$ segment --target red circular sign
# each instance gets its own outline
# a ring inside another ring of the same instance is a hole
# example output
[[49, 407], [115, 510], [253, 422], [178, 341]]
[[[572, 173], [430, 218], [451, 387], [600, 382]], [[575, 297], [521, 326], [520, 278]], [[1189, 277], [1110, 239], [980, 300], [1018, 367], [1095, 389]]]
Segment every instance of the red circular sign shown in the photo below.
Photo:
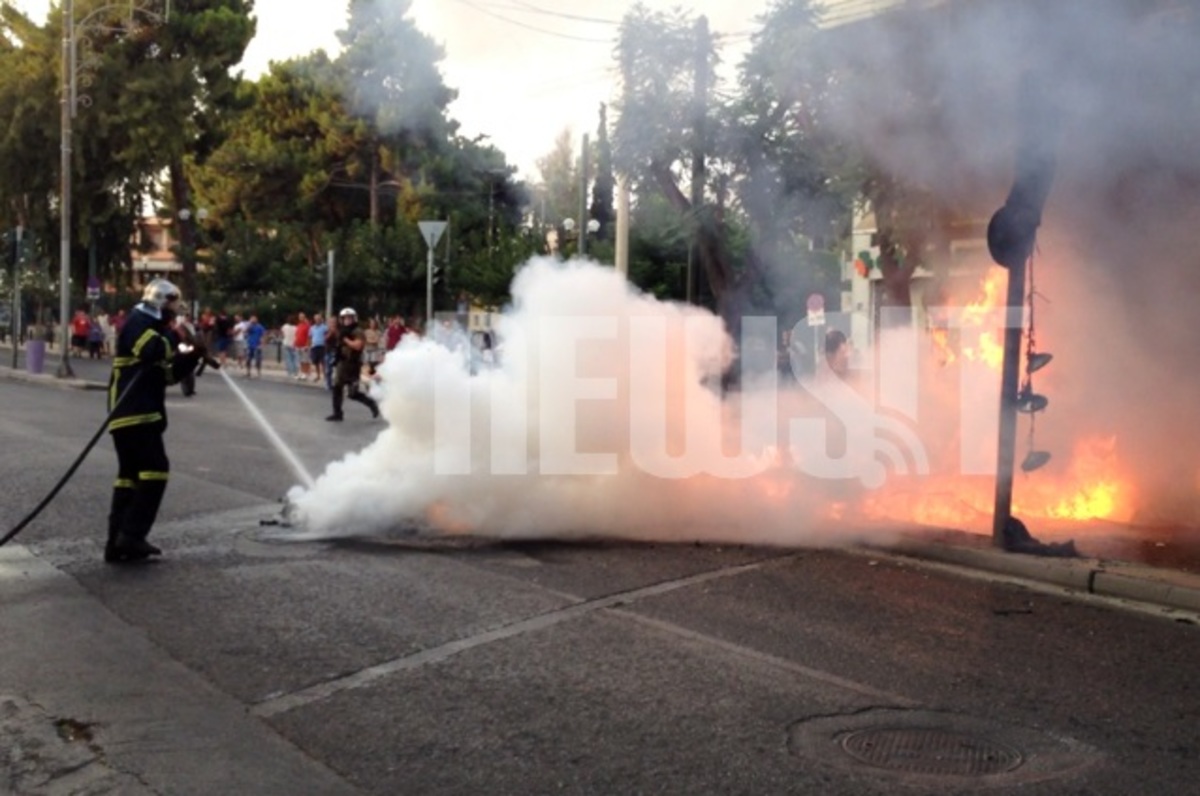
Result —
[[823, 295], [815, 293], [809, 296], [807, 300], [807, 308], [809, 312], [820, 312], [824, 310], [825, 303]]

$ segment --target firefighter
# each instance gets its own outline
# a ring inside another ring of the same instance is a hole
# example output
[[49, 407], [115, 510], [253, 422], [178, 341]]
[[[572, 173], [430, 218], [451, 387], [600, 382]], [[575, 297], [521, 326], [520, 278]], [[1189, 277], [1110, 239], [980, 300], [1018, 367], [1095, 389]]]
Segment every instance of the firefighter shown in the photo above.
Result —
[[333, 382], [333, 413], [325, 419], [331, 421], [342, 421], [344, 418], [342, 406], [345, 397], [363, 404], [371, 411], [373, 419], [379, 417], [379, 409], [377, 403], [362, 391], [360, 386], [361, 380], [365, 337], [357, 325], [357, 312], [348, 306], [340, 311], [339, 316], [334, 360], [335, 374]]
[[108, 429], [113, 439], [118, 461], [118, 476], [114, 486], [104, 560], [113, 563], [140, 561], [161, 554], [161, 550], [147, 540], [165, 492], [169, 475], [169, 464], [163, 439], [167, 424], [165, 401], [166, 388], [191, 376], [204, 352], [189, 345], [181, 345], [177, 352], [172, 341], [171, 329], [180, 295], [175, 285], [165, 279], [155, 279], [145, 287], [141, 301], [129, 315], [117, 339], [108, 391], [110, 418]]

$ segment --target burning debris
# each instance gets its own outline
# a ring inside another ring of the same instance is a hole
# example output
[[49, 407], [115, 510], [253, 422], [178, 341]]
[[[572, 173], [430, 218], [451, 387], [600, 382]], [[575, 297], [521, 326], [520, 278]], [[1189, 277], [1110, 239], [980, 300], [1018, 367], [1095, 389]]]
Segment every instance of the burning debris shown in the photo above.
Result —
[[1062, 543], [1043, 543], [1032, 537], [1024, 523], [1015, 517], [1010, 516], [1006, 522], [1003, 535], [1003, 545], [1005, 550], [1011, 552], [1053, 557], [1078, 557], [1079, 554], [1073, 540]]

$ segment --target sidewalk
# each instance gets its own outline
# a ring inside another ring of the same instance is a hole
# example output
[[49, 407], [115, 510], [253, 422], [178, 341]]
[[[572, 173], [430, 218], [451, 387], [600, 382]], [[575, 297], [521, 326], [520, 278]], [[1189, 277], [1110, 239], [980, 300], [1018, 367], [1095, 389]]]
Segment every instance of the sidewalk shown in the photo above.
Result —
[[[94, 371], [97, 366], [103, 366], [104, 377], [79, 375], [69, 378], [60, 378], [56, 375], [62, 356], [54, 349], [47, 351], [43, 368], [40, 373], [33, 373], [27, 370], [23, 348], [19, 354], [17, 368], [12, 368], [12, 346], [6, 342], [0, 344], [0, 378], [39, 384], [66, 389], [107, 390], [107, 370], [110, 365], [110, 359], [96, 360], [78, 360], [72, 357], [72, 362], [88, 362], [85, 368]], [[261, 373], [256, 372], [253, 377], [315, 388], [326, 388], [324, 383], [310, 380], [300, 381], [288, 377], [283, 363], [274, 360], [273, 345], [264, 360]], [[226, 366], [231, 376], [238, 378], [245, 377], [245, 370], [237, 368], [235, 363], [231, 361]], [[72, 368], [78, 372], [84, 368]]]
[[176, 794], [180, 796], [246, 793], [285, 796], [296, 794], [354, 794], [357, 790], [250, 714], [243, 705], [167, 654], [136, 627], [127, 624], [84, 590], [75, 579], [17, 546], [0, 547], [0, 638], [4, 639], [3, 681], [20, 694], [8, 693], [0, 686], [0, 794]]
[[1006, 552], [993, 546], [989, 537], [957, 531], [931, 531], [912, 531], [894, 544], [881, 549], [903, 556], [973, 569], [1067, 589], [1081, 593], [1129, 601], [1170, 610], [1200, 614], [1200, 574], [1133, 561], [1102, 557], [1108, 545], [1107, 540], [1082, 537], [1079, 543], [1082, 553], [1098, 557], [1051, 558]]

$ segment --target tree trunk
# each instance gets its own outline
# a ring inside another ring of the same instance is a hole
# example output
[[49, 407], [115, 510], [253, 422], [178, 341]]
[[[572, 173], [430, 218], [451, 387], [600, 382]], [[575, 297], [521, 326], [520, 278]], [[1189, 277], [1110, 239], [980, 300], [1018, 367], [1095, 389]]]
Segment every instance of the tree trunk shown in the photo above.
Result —
[[[196, 223], [194, 211], [191, 205], [190, 187], [185, 177], [182, 161], [174, 159], [169, 166], [169, 180], [176, 217], [173, 221], [178, 222], [178, 246], [182, 270], [180, 287], [186, 303], [198, 300], [196, 273]], [[178, 215], [183, 209], [188, 211], [186, 220]]]
[[723, 250], [719, 220], [715, 217], [709, 218], [702, 208], [695, 208], [676, 183], [669, 168], [660, 164], [652, 164], [651, 171], [657, 185], [672, 206], [684, 214], [695, 214], [697, 230], [695, 250], [717, 303], [719, 312], [725, 317], [729, 296], [729, 289], [733, 281], [733, 270]]

